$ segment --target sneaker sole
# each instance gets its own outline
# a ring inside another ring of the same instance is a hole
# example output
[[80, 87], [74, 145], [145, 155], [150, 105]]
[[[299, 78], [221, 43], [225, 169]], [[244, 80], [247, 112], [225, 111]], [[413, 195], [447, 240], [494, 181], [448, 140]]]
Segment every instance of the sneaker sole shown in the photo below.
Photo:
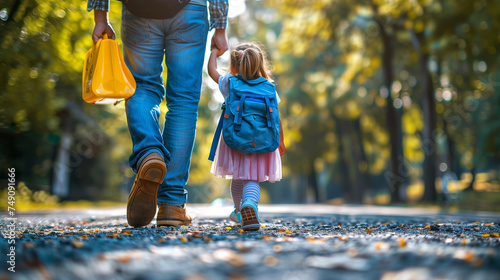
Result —
[[237, 218], [229, 217], [230, 220], [234, 222], [239, 224], [240, 223]]
[[254, 208], [252, 207], [247, 206], [240, 209], [240, 212], [243, 224], [242, 228], [246, 231], [256, 231], [260, 229], [260, 224], [257, 217], [257, 214]]
[[[166, 174], [166, 167], [164, 163], [157, 159], [149, 159], [140, 169], [137, 175], [137, 183], [135, 183], [130, 193], [127, 205], [127, 220], [130, 226], [135, 227], [140, 227], [148, 225], [153, 219], [156, 213], [157, 201], [157, 191], [160, 184], [163, 180]], [[146, 181], [150, 184], [142, 184], [142, 181]], [[133, 212], [135, 217], [130, 217]]]

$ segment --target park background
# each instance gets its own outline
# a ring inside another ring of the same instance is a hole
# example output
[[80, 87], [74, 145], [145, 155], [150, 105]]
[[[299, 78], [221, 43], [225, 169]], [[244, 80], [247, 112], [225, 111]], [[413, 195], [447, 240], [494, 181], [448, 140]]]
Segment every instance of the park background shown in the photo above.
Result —
[[[283, 157], [283, 181], [263, 184], [262, 203], [351, 203], [438, 206], [450, 209], [498, 211], [500, 207], [500, 77], [498, 61], [500, 53], [500, 1], [404, 0], [279, 0], [259, 1], [230, 0], [228, 35], [230, 47], [247, 40], [260, 42], [265, 47], [272, 65], [277, 89], [281, 97], [280, 112], [284, 124], [286, 153]], [[7, 169], [14, 167], [17, 181], [16, 208], [25, 209], [94, 205], [103, 206], [124, 203], [135, 178], [127, 163], [131, 148], [123, 101], [115, 106], [86, 104], [81, 97], [81, 77], [85, 53], [92, 46], [93, 13], [86, 12], [86, 0], [0, 0], [0, 170], [1, 210], [7, 206]], [[205, 68], [197, 132], [188, 186], [190, 203], [208, 203], [230, 198], [227, 180], [216, 178], [209, 172], [211, 164], [207, 159], [222, 100], [216, 84], [209, 79]], [[110, 18], [120, 44], [121, 2], [112, 0]], [[219, 65], [228, 65], [228, 52], [219, 59]], [[163, 101], [161, 123], [167, 109]]]

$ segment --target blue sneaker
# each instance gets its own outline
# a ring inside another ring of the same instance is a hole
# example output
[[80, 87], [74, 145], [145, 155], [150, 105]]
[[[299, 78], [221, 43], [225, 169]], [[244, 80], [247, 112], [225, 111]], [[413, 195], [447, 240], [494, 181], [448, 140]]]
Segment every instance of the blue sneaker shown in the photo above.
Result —
[[258, 212], [258, 208], [256, 204], [256, 203], [251, 200], [245, 200], [242, 204], [240, 208], [241, 224], [243, 230], [248, 231], [258, 231], [260, 228], [260, 222]]
[[229, 217], [230, 219], [236, 223], [242, 223], [240, 222], [241, 220], [241, 216], [239, 212], [238, 213], [234, 212], [236, 211], [236, 208], [234, 208], [234, 209], [231, 213]]

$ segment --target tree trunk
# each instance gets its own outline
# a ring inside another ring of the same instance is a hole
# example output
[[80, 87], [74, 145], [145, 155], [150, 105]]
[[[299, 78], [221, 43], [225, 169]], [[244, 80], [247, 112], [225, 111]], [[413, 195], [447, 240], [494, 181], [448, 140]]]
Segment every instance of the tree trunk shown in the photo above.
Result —
[[471, 180], [469, 184], [464, 190], [465, 191], [474, 191], [473, 185], [474, 185], [476, 174], [476, 167], [474, 164], [472, 168], [470, 171], [472, 176]]
[[[446, 137], [446, 161], [448, 170], [457, 176], [457, 178], [460, 178], [461, 174], [460, 166], [455, 155], [455, 143], [453, 139], [448, 130], [448, 123], [443, 114], [442, 118], [443, 132]], [[439, 81], [442, 74], [442, 62], [441, 58], [438, 58], [437, 63], [437, 76]]]
[[[364, 149], [363, 141], [362, 130], [360, 122], [360, 117], [354, 121], [354, 126], [357, 137], [356, 136], [358, 149], [359, 159], [359, 163], [364, 163], [365, 165], [364, 170], [360, 170], [360, 174], [359, 179], [362, 193], [361, 198], [361, 203], [363, 200], [363, 195], [367, 194], [371, 196], [373, 195], [373, 189], [371, 185], [371, 182], [369, 170], [369, 165], [365, 150]], [[358, 167], [359, 169], [359, 164]]]
[[424, 187], [424, 194], [422, 200], [428, 202], [433, 202], [437, 201], [437, 194], [435, 186], [436, 170], [436, 142], [434, 138], [434, 134], [436, 130], [436, 116], [434, 96], [434, 90], [431, 75], [427, 67], [429, 56], [422, 48], [422, 43], [424, 39], [424, 34], [412, 32], [412, 42], [419, 58], [419, 73], [421, 81], [422, 97], [422, 107], [424, 116], [423, 145], [424, 154], [425, 154], [423, 167]]
[[347, 134], [349, 138], [348, 144], [350, 153], [352, 160], [351, 165], [352, 171], [351, 175], [352, 189], [352, 202], [357, 204], [361, 204], [363, 200], [364, 187], [362, 184], [361, 176], [362, 177], [361, 173], [359, 169], [359, 163], [361, 159], [356, 146], [357, 146], [356, 131], [352, 124], [352, 121], [346, 121], [349, 133]]
[[405, 180], [400, 167], [404, 162], [398, 160], [403, 158], [401, 136], [401, 112], [393, 106], [393, 100], [391, 94], [391, 88], [393, 81], [393, 67], [392, 63], [393, 53], [393, 37], [386, 32], [384, 23], [379, 20], [375, 20], [378, 24], [384, 48], [383, 55], [383, 75], [384, 85], [388, 91], [386, 113], [387, 124], [391, 148], [389, 170], [384, 173], [385, 177], [388, 184], [391, 195], [391, 202], [396, 203], [401, 202], [400, 193], [401, 185]]
[[339, 138], [339, 144], [338, 148], [339, 160], [338, 159], [340, 173], [339, 173], [342, 186], [342, 195], [344, 199], [347, 203], [353, 203], [353, 192], [349, 177], [348, 163], [344, 156], [344, 145], [342, 136], [344, 132], [342, 128], [341, 120], [335, 116], [334, 112], [331, 112], [332, 117], [335, 121], [336, 133]]
[[314, 164], [314, 160], [312, 161], [311, 162], [311, 171], [308, 177], [308, 179], [309, 187], [313, 190], [314, 194], [315, 202], [317, 203], [321, 201], [319, 191], [317, 180], [317, 176]]

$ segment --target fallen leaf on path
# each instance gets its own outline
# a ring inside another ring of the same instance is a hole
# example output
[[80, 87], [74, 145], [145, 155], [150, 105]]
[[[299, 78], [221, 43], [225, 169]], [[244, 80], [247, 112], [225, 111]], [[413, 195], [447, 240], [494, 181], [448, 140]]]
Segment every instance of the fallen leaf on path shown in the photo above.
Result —
[[305, 264], [311, 267], [321, 268], [328, 269], [334, 269], [339, 268], [354, 271], [366, 271], [369, 269], [369, 265], [368, 260], [360, 258], [352, 258], [346, 255], [338, 254], [339, 255], [325, 256], [311, 256], [306, 258]]
[[388, 271], [383, 273], [381, 277], [381, 280], [399, 280], [403, 279], [422, 280], [432, 279], [433, 277], [429, 268], [409, 268], [409, 269], [405, 269], [401, 271]]
[[233, 267], [240, 267], [244, 266], [244, 264], [243, 260], [240, 255], [239, 255], [234, 251], [228, 249], [222, 248], [223, 249], [218, 249], [214, 251], [212, 255], [214, 259], [230, 263]]
[[275, 241], [279, 243], [289, 241], [293, 238], [286, 236], [284, 237], [280, 237], [275, 239]]
[[233, 275], [229, 275], [227, 279], [228, 280], [244, 280], [248, 279], [244, 276], [240, 274], [231, 274]]
[[273, 247], [273, 251], [277, 253], [279, 253], [283, 251], [283, 247], [282, 246], [277, 244], [278, 245], [274, 245]]
[[390, 245], [387, 243], [383, 242], [379, 242], [375, 244], [375, 248], [378, 250], [386, 250], [390, 248]]
[[206, 279], [203, 275], [196, 273], [197, 274], [190, 275], [185, 278], [181, 279], [184, 280], [206, 280]]
[[118, 258], [116, 260], [121, 263], [129, 263], [132, 259], [130, 255], [123, 255]]
[[270, 255], [271, 256], [266, 256], [263, 261], [266, 266], [271, 267], [275, 266], [278, 262], [278, 258], [274, 256]]
[[405, 247], [406, 245], [406, 240], [404, 238], [400, 238], [398, 241], [399, 248], [400, 247]]
[[462, 260], [466, 262], [470, 262], [473, 259], [474, 255], [472, 252], [463, 250], [458, 250], [454, 253], [453, 257], [454, 259], [458, 259]]
[[475, 267], [479, 267], [483, 265], [483, 260], [479, 258], [473, 258], [471, 262], [471, 266]]
[[72, 243], [75, 248], [80, 248], [84, 247], [84, 243], [80, 241], [77, 239], [72, 239]]

